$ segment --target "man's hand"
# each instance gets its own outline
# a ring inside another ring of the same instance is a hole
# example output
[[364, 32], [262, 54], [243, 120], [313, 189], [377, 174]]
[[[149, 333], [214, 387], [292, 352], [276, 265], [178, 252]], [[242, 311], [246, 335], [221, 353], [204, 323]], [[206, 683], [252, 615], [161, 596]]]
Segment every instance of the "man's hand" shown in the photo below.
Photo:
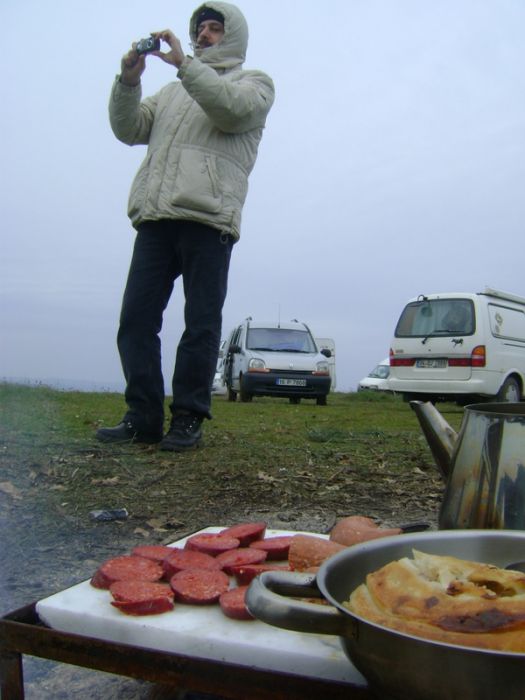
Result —
[[132, 87], [137, 86], [140, 82], [140, 78], [146, 67], [145, 55], [139, 55], [135, 49], [137, 43], [133, 43], [132, 48], [128, 53], [123, 56], [121, 63], [121, 71], [120, 82], [125, 85]]
[[181, 46], [180, 40], [175, 36], [171, 30], [167, 29], [162, 31], [153, 33], [153, 36], [160, 39], [168, 44], [171, 50], [167, 52], [157, 51], [151, 53], [157, 56], [167, 63], [179, 68], [186, 57]]

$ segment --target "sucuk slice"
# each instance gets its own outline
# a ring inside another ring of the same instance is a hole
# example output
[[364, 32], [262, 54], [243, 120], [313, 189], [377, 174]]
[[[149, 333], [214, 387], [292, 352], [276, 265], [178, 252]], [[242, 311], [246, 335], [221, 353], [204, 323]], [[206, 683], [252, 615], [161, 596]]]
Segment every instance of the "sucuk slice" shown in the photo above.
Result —
[[91, 585], [97, 588], [108, 589], [115, 581], [126, 580], [157, 581], [161, 579], [163, 574], [162, 566], [158, 563], [142, 557], [134, 556], [122, 556], [106, 560], [97, 570], [91, 580]]
[[262, 539], [265, 534], [267, 526], [267, 522], [261, 521], [260, 522], [242, 523], [229, 527], [221, 531], [220, 534], [237, 538], [240, 542], [240, 547], [245, 547], [253, 541]]
[[186, 549], [172, 548], [172, 553], [162, 563], [164, 574], [164, 578], [169, 579], [178, 572], [187, 569], [196, 569], [219, 570], [222, 568], [217, 559], [208, 554], [202, 552]]
[[137, 602], [164, 596], [173, 601], [174, 595], [173, 591], [168, 584], [153, 582], [134, 580], [129, 581], [117, 581], [110, 586], [109, 590], [115, 601], [124, 602]]
[[140, 556], [144, 558], [159, 562], [161, 562], [172, 553], [174, 548], [166, 545], [138, 545], [132, 549], [131, 554], [133, 556]]
[[133, 581], [118, 581], [111, 585], [109, 590], [114, 599], [111, 604], [123, 612], [132, 615], [144, 615], [157, 614], [169, 611], [173, 609], [174, 593], [168, 585], [154, 582], [131, 580]]
[[383, 537], [401, 534], [402, 530], [399, 528], [380, 528], [372, 519], [361, 516], [349, 516], [342, 519], [335, 524], [330, 533], [330, 540], [346, 546], [350, 546], [362, 542]]
[[170, 580], [170, 585], [174, 592], [176, 600], [185, 603], [200, 605], [216, 603], [219, 599], [221, 594], [228, 590], [229, 586], [229, 577], [222, 571], [215, 571], [199, 569], [185, 569], [175, 574]]
[[222, 612], [228, 617], [238, 620], [250, 620], [255, 619], [246, 606], [245, 597], [248, 586], [241, 586], [226, 591], [219, 597], [219, 602]]
[[324, 539], [318, 536], [297, 534], [293, 536], [288, 555], [289, 567], [294, 571], [302, 571], [313, 570], [318, 567], [327, 559], [345, 548], [345, 546], [329, 540]]
[[282, 560], [287, 559], [292, 536], [277, 536], [256, 541], [251, 543], [249, 547], [268, 552], [267, 553], [267, 560]]
[[232, 568], [244, 564], [255, 564], [263, 562], [267, 557], [267, 552], [253, 548], [248, 547], [246, 548], [238, 548], [234, 550], [230, 550], [217, 555], [215, 561], [219, 563], [223, 571], [229, 575], [232, 575]]
[[203, 533], [194, 535], [187, 540], [185, 544], [185, 548], [190, 550], [202, 552], [210, 555], [215, 556], [225, 551], [238, 548], [240, 544], [239, 539], [232, 537], [223, 535], [219, 533]]
[[173, 602], [165, 596], [158, 596], [160, 597], [150, 599], [143, 601], [128, 602], [120, 601], [111, 601], [111, 605], [115, 607], [124, 613], [131, 615], [139, 616], [159, 614], [173, 610], [174, 606]]
[[249, 564], [232, 567], [231, 573], [235, 578], [239, 586], [247, 585], [257, 576], [266, 571], [290, 571], [289, 567], [276, 564], [271, 564], [263, 563], [261, 564]]

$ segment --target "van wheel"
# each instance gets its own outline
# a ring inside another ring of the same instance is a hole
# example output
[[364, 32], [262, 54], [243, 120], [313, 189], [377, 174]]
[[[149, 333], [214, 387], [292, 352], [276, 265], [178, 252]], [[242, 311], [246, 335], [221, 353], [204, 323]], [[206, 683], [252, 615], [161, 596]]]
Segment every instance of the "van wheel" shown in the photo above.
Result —
[[233, 402], [235, 402], [237, 398], [237, 392], [233, 391], [229, 386], [228, 388], [228, 401]]
[[325, 396], [321, 396], [317, 397], [316, 404], [322, 406], [326, 406], [327, 404], [327, 399], [326, 394]]
[[507, 402], [519, 402], [521, 398], [520, 386], [515, 378], [511, 377], [506, 379], [496, 397], [498, 401]]
[[289, 400], [290, 403], [293, 404], [299, 404], [301, 399], [298, 397], [290, 397]]
[[248, 393], [244, 388], [243, 386], [244, 382], [242, 376], [240, 379], [240, 398], [241, 402], [251, 402], [253, 397], [252, 394]]

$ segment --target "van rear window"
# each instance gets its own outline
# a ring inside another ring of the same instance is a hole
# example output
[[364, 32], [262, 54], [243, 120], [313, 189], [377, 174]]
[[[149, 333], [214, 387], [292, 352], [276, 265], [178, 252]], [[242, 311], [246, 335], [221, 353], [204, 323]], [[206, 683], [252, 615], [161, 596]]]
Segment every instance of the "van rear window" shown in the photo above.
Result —
[[403, 311], [397, 324], [395, 332], [395, 337], [418, 337], [470, 335], [474, 333], [475, 325], [474, 305], [470, 299], [426, 299], [409, 303]]

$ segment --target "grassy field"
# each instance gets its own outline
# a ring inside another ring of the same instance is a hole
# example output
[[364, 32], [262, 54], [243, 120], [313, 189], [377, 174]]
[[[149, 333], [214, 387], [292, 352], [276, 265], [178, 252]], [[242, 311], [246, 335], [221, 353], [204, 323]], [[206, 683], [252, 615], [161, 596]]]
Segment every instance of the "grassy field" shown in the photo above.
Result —
[[[302, 445], [306, 435], [320, 442], [334, 441], [348, 437], [348, 433], [365, 434], [372, 432], [392, 433], [394, 437], [419, 431], [413, 410], [398, 397], [378, 392], [359, 392], [355, 393], [331, 393], [327, 407], [317, 407], [313, 401], [304, 401], [298, 405], [293, 405], [282, 399], [258, 398], [248, 404], [228, 402], [224, 396], [214, 396], [212, 409], [214, 420], [205, 424], [206, 430], [234, 431], [256, 442], [264, 442], [267, 429], [275, 430], [275, 438], [285, 429], [288, 440], [296, 447]], [[122, 395], [114, 393], [93, 393], [55, 390], [45, 386], [26, 386], [0, 382], [0, 405], [5, 429], [18, 431], [61, 430], [65, 439], [89, 439], [99, 425], [119, 423], [125, 409]], [[439, 408], [453, 427], [458, 427], [463, 413], [462, 409], [451, 404], [444, 404]], [[165, 406], [167, 414], [169, 398]]]
[[[440, 495], [440, 481], [413, 410], [398, 397], [372, 393], [331, 394], [326, 408], [305, 400], [296, 406], [283, 399], [256, 399], [251, 403], [230, 403], [223, 397], [213, 397], [213, 420], [205, 423], [204, 447], [181, 455], [161, 452], [154, 446], [123, 445], [118, 447], [99, 444], [93, 437], [97, 426], [118, 423], [124, 411], [123, 396], [118, 394], [57, 391], [44, 386], [29, 387], [5, 383], [0, 385], [2, 455], [0, 481], [29, 494], [36, 501], [44, 499], [73, 518], [85, 519], [87, 511], [107, 507], [127, 507], [137, 526], [152, 520], [182, 530], [205, 526], [212, 521], [227, 522], [268, 514], [268, 518], [298, 522], [310, 518], [326, 522], [343, 514], [362, 513], [385, 520], [408, 519], [435, 512]], [[440, 409], [454, 428], [459, 426], [463, 409], [446, 403]]]

